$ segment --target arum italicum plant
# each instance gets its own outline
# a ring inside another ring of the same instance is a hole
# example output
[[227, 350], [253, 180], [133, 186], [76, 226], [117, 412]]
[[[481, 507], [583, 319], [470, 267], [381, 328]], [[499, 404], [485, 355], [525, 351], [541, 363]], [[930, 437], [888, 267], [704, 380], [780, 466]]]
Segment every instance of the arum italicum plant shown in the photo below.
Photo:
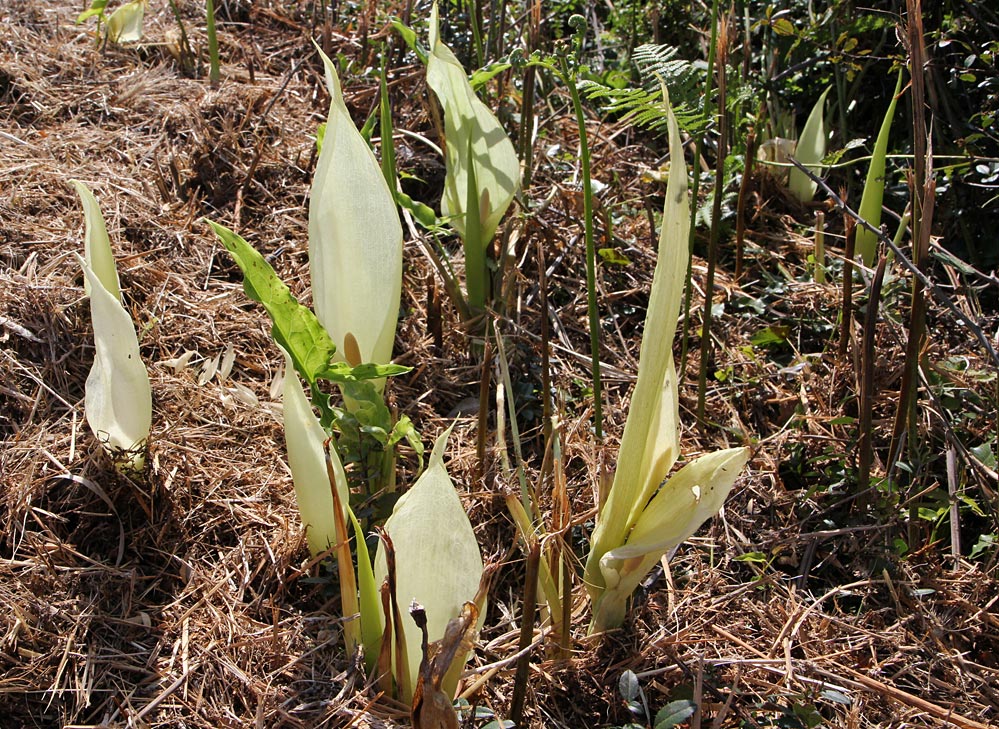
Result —
[[85, 414], [89, 426], [108, 454], [123, 468], [135, 471], [141, 470], [144, 464], [144, 452], [151, 425], [151, 391], [147, 371], [140, 358], [139, 347], [133, 322], [121, 304], [119, 280], [103, 216], [91, 191], [81, 182], [73, 180], [73, 184], [81, 199], [85, 216], [85, 258], [77, 255], [85, 276], [85, 291], [89, 296], [95, 343], [95, 358], [86, 383]]
[[[326, 451], [325, 435], [301, 391], [293, 373], [285, 379], [285, 410], [286, 436], [299, 506], [305, 519], [306, 509], [314, 510], [317, 522], [306, 529], [313, 552], [325, 551], [331, 544], [336, 547], [344, 614], [345, 643], [351, 651], [362, 644], [369, 669], [377, 672], [383, 682], [392, 676], [398, 694], [405, 702], [413, 699], [421, 660], [421, 633], [404, 611], [414, 600], [426, 610], [429, 641], [443, 639], [448, 622], [460, 615], [465, 604], [476, 599], [484, 570], [477, 539], [442, 459], [451, 428], [438, 438], [426, 468], [413, 486], [398, 500], [384, 528], [387, 538], [372, 564], [361, 531], [347, 501], [346, 477], [335, 450]], [[442, 690], [451, 698], [467, 654], [461, 651], [443, 679]], [[345, 526], [348, 519], [352, 525], [356, 550], [356, 574], [353, 570]], [[382, 584], [394, 592], [392, 602], [385, 606], [380, 596]], [[484, 614], [483, 604], [477, 606], [479, 615]]]
[[[242, 270], [246, 294], [264, 305], [273, 322], [272, 333], [287, 360], [284, 388], [284, 416], [289, 459], [297, 500], [312, 555], [331, 551], [336, 556], [343, 610], [345, 643], [350, 652], [363, 645], [368, 666], [407, 700], [414, 694], [420, 657], [420, 633], [404, 611], [414, 598], [426, 608], [430, 640], [441, 639], [446, 622], [459, 615], [476, 594], [483, 568], [474, 534], [442, 462], [447, 433], [438, 440], [428, 466], [407, 494], [399, 499], [384, 528], [394, 547], [394, 607], [384, 611], [380, 590], [389, 562], [382, 548], [377, 569], [370, 558], [360, 526], [350, 507], [346, 472], [336, 447], [329, 448], [331, 427], [336, 417], [319, 385], [321, 379], [337, 383], [349, 407], [356, 407], [358, 420], [380, 410], [380, 420], [390, 417], [372, 383], [409, 369], [389, 364], [401, 289], [401, 229], [394, 203], [376, 161], [349, 118], [333, 65], [323, 56], [332, 100], [310, 206], [310, 255], [316, 313], [298, 303], [264, 258], [232, 230], [210, 223]], [[396, 425], [389, 437], [389, 447], [403, 436], [421, 453], [414, 430]], [[453, 675], [466, 660], [462, 650], [443, 688], [454, 690]], [[305, 380], [312, 394], [312, 405], [304, 395], [297, 374]], [[311, 406], [318, 405], [322, 418], [318, 421]], [[351, 525], [356, 568], [347, 524]]]
[[433, 89], [443, 109], [446, 145], [445, 155], [446, 175], [441, 204], [443, 215], [448, 216], [463, 242], [468, 305], [473, 315], [484, 308], [490, 296], [487, 251], [501, 219], [509, 207], [519, 185], [520, 175], [519, 161], [513, 145], [496, 116], [476, 95], [461, 64], [453, 53], [440, 39], [438, 8], [435, 2], [430, 17], [430, 52], [427, 62], [427, 83]]
[[627, 601], [644, 576], [672, 548], [690, 537], [705, 520], [717, 513], [750, 456], [747, 447], [733, 448], [703, 455], [667, 478], [679, 455], [679, 421], [677, 376], [672, 350], [689, 254], [687, 245], [690, 222], [687, 173], [677, 123], [666, 100], [671, 161], [657, 261], [641, 347], [638, 375], [620, 447], [616, 472], [609, 495], [599, 513], [584, 574], [585, 583], [593, 605], [590, 633], [597, 633], [623, 624]]

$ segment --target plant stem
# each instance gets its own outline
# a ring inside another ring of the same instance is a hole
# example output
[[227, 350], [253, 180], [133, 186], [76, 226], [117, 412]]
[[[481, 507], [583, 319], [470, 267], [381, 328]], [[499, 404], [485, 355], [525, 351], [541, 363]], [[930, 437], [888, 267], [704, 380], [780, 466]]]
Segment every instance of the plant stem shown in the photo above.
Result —
[[850, 336], [852, 313], [852, 294], [856, 231], [855, 221], [850, 216], [844, 216], [846, 241], [843, 270], [842, 309], [841, 313], [840, 334], [837, 353], [840, 359], [844, 358], [847, 352]]
[[724, 172], [727, 153], [727, 116], [725, 107], [726, 95], [727, 38], [723, 19], [718, 19], [721, 26], [721, 43], [717, 46], [718, 68], [718, 96], [717, 109], [719, 129], [715, 175], [715, 186], [712, 210], [712, 221], [709, 243], [702, 323], [696, 418], [701, 427], [705, 426], [704, 414], [706, 394], [707, 372], [711, 355], [711, 331], [714, 281], [718, 246], [721, 229], [721, 201], [724, 184]]
[[210, 67], [209, 77], [212, 88], [219, 86], [220, 81], [220, 67], [218, 41], [216, 30], [214, 0], [206, 0], [206, 25], [208, 40]]
[[693, 252], [696, 229], [696, 220], [700, 183], [700, 170], [706, 131], [710, 117], [709, 102], [713, 85], [713, 73], [716, 51], [719, 8], [719, 0], [713, 0], [711, 18], [712, 26], [707, 61], [702, 112], [702, 129], [697, 137], [692, 169], [693, 176], [691, 190], [691, 221], [688, 242], [688, 261], [685, 282], [683, 309], [684, 332], [681, 338], [681, 354], [678, 374], [682, 378], [685, 371], [689, 344], [689, 319], [692, 295], [692, 287], [691, 283]]
[[584, 210], [584, 233], [586, 252], [587, 296], [592, 368], [592, 380], [594, 403], [594, 433], [598, 443], [602, 441], [602, 394], [599, 349], [600, 326], [596, 295], [595, 268], [595, 248], [593, 224], [593, 198], [590, 168], [590, 157], [587, 140], [585, 117], [574, 75], [570, 74], [566, 60], [561, 58], [561, 75], [570, 92], [576, 117], [579, 137]]
[[532, 536], [527, 553], [522, 606], [521, 626], [518, 649], [521, 654], [517, 662], [510, 716], [516, 728], [522, 726], [524, 703], [529, 676], [530, 662], [530, 653], [528, 649], [532, 643], [537, 597], [538, 573], [541, 556], [539, 541]]
[[887, 259], [885, 255], [881, 255], [871, 284], [864, 327], [861, 366], [859, 402], [859, 459], [857, 493], [866, 493], [870, 483], [870, 473], [873, 460], [873, 447], [872, 418], [874, 394], [873, 377], [874, 379], [875, 339], [877, 318]]
[[[914, 169], [910, 179], [910, 186], [913, 210], [911, 220], [913, 240], [913, 263], [920, 272], [925, 273], [933, 211], [933, 182], [927, 180], [927, 137], [924, 111], [925, 105], [925, 91], [923, 71], [925, 59], [921, 0], [907, 0], [908, 17], [906, 26], [910, 58], [910, 92], [912, 96]], [[908, 421], [913, 425], [915, 383], [918, 378], [919, 359], [925, 333], [925, 316], [926, 304], [923, 283], [919, 276], [914, 276], [912, 284], [909, 334], [899, 399], [891, 441], [896, 443]], [[916, 443], [910, 433], [910, 446]]]

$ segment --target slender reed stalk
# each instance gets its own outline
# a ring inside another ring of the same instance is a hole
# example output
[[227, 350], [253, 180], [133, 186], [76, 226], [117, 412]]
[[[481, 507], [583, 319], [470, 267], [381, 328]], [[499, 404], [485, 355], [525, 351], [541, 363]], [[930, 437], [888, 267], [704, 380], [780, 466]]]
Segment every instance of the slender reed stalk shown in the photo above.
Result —
[[858, 493], [866, 493], [870, 484], [870, 473], [873, 460], [873, 445], [872, 420], [874, 393], [873, 383], [875, 368], [875, 338], [878, 313], [887, 260], [886, 256], [882, 254], [879, 259], [875, 274], [871, 284], [864, 326], [861, 366], [859, 409], [859, 439]]
[[[690, 193], [691, 219], [696, 220], [700, 183], [700, 175], [706, 131], [711, 114], [709, 102], [713, 87], [713, 71], [716, 53], [720, 0], [712, 0], [710, 44], [707, 55], [707, 67], [705, 77], [705, 87], [702, 99], [702, 131], [697, 135], [692, 170], [693, 179]], [[681, 341], [680, 373], [685, 373], [689, 342], [689, 319], [692, 295], [691, 276], [696, 225], [691, 225], [688, 240], [688, 260], [682, 309], [682, 317], [685, 324]]]
[[517, 661], [511, 708], [511, 719], [516, 727], [522, 726], [524, 704], [529, 676], [530, 662], [530, 653], [528, 649], [532, 642], [537, 599], [538, 576], [541, 553], [540, 544], [536, 538], [532, 538], [527, 553], [522, 606], [521, 627], [519, 638], [518, 650], [521, 654]]
[[491, 380], [492, 362], [493, 353], [488, 336], [485, 341], [481, 367], [478, 416], [477, 421], [477, 457], [480, 480], [484, 479], [487, 471], [486, 456], [486, 450], [488, 434], [489, 394]]
[[[909, 52], [913, 122], [914, 169], [909, 179], [913, 211], [911, 218], [913, 241], [913, 265], [925, 275], [933, 213], [934, 183], [926, 178], [932, 170], [927, 147], [927, 134], [925, 114], [925, 82], [923, 72], [926, 61], [925, 41], [923, 32], [921, 0], [907, 0], [906, 40]], [[920, 276], [914, 276], [912, 284], [909, 332], [905, 362], [892, 435], [892, 443], [897, 442], [908, 423], [912, 429], [915, 425], [915, 384], [918, 378], [919, 359], [925, 336], [926, 301], [923, 282]], [[919, 441], [910, 432], [910, 446]]]
[[737, 281], [741, 278], [743, 270], [744, 243], [746, 224], [746, 208], [749, 186], [752, 175], [757, 146], [757, 136], [754, 128], [749, 130], [747, 137], [743, 174], [740, 186], [737, 208], [736, 248], [735, 271], [734, 275]]
[[825, 223], [825, 215], [823, 211], [816, 211], [814, 247], [813, 258], [813, 278], [816, 283], [823, 284], [826, 282], [825, 268], [825, 247], [824, 243]]
[[595, 249], [593, 222], [593, 196], [590, 166], [590, 155], [588, 147], [585, 116], [574, 75], [570, 71], [564, 56], [561, 60], [561, 75], [570, 93], [577, 121], [580, 149], [581, 174], [583, 190], [584, 214], [584, 234], [586, 253], [587, 297], [592, 367], [591, 367], [594, 404], [594, 433], [598, 443], [602, 441], [602, 393], [599, 351], [600, 325], [596, 294]]
[[716, 48], [717, 58], [718, 91], [717, 112], [719, 124], [712, 217], [708, 254], [702, 322], [696, 417], [702, 429], [706, 424], [704, 418], [707, 376], [712, 351], [711, 342], [711, 333], [714, 281], [721, 227], [721, 201], [724, 184], [724, 171], [727, 154], [728, 136], [726, 101], [727, 32], [727, 17], [723, 16], [719, 18], [719, 42]]
[[852, 317], [852, 297], [854, 261], [856, 234], [856, 227], [854, 219], [848, 216], [844, 216], [844, 220], [846, 236], [843, 271], [842, 308], [840, 326], [840, 334], [838, 348], [838, 357], [841, 359], [845, 357], [849, 343]]
[[[537, 72], [537, 66], [533, 64], [527, 64], [523, 75], [522, 90], [521, 118], [518, 141], [518, 151], [523, 168], [522, 189], [527, 189], [531, 183], [533, 163], [533, 149], [535, 116], [534, 107]], [[541, 0], [534, 0], [531, 6], [528, 22], [528, 32], [526, 53], [530, 55], [537, 49], [540, 43], [541, 7]]]
[[214, 0], [206, 0], [206, 27], [208, 40], [209, 54], [209, 76], [210, 82], [213, 88], [218, 86], [220, 82], [220, 64], [218, 42], [216, 29], [215, 16]]

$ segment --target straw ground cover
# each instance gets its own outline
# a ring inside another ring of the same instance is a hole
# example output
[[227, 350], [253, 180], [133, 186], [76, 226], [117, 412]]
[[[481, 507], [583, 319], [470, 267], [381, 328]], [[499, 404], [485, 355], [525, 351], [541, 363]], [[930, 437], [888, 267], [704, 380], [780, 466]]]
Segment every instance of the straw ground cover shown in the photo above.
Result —
[[[305, 3], [228, 3], [220, 11], [222, 84], [183, 77], [168, 47], [176, 24], [165, 4], [147, 12], [145, 46], [101, 49], [74, 22], [80, 4], [9, 0], [0, 11], [0, 417], [0, 726], [288, 727], [405, 726], [409, 710], [378, 696], [343, 650], [335, 569], [312, 561], [296, 514], [276, 391], [283, 364], [260, 310], [243, 296], [239, 272], [201, 220], [205, 215], [238, 231], [262, 251], [296, 295], [307, 301], [307, 197], [315, 162], [314, 132], [329, 107]], [[706, 411], [717, 428], [692, 427], [699, 362], [694, 346], [680, 378], [683, 459], [752, 439], [754, 457], [723, 512], [643, 586], [623, 629], [598, 642], [585, 640], [589, 609], [577, 584], [569, 659], [552, 657], [540, 631], [532, 658], [524, 722], [535, 727], [619, 726], [634, 720], [618, 688], [624, 671], [636, 673], [652, 713], [675, 698], [693, 698], [702, 726], [962, 726], [997, 723], [999, 632], [995, 557], [949, 561], [930, 520], [917, 522], [908, 554], [893, 549], [901, 514], [872, 518], [847, 492], [858, 386], [855, 348], [842, 358], [826, 343], [837, 325], [840, 286], [814, 284], [809, 273], [810, 234], [793, 222], [810, 216], [763, 175], [752, 181], [746, 274], [735, 282], [724, 259], [715, 276], [715, 355]], [[519, 266], [499, 328], [505, 335], [530, 482], [549, 494], [542, 470], [539, 256], [543, 245], [552, 344], [551, 375], [561, 419], [563, 465], [574, 510], [570, 545], [579, 549], [592, 528], [594, 489], [602, 468], [613, 467], [637, 364], [638, 346], [655, 258], [654, 221], [663, 189], [641, 178], [662, 152], [662, 141], [591, 114], [588, 127], [595, 178], [610, 185], [598, 199], [598, 215], [628, 265], [606, 260], [599, 266], [606, 448], [592, 444], [588, 330], [574, 123], [566, 97], [551, 93], [528, 198], [540, 205], [526, 220], [515, 250]], [[484, 479], [475, 452], [480, 368], [427, 260], [407, 234], [397, 361], [415, 369], [390, 383], [387, 397], [431, 442], [457, 418], [447, 458], [487, 562], [497, 565], [488, 614], [465, 680], [468, 702], [507, 717], [513, 690], [525, 568], [502, 497], [515, 488], [492, 434]], [[154, 414], [147, 476], [131, 481], [107, 464], [83, 419], [83, 390], [94, 354], [89, 309], [74, 252], [82, 251], [83, 220], [71, 178], [90, 184], [101, 203], [153, 390]], [[924, 403], [919, 427], [928, 449], [948, 440], [939, 415], [957, 399], [984, 440], [996, 426], [988, 364], [949, 312], [931, 303], [928, 334], [939, 400]], [[899, 316], [886, 316], [876, 329], [875, 438], [886, 449], [905, 346]], [[408, 55], [392, 76], [397, 129], [434, 136], [421, 65]], [[408, 192], [431, 204], [443, 187], [443, 163], [422, 141], [403, 136], [395, 149], [399, 167], [423, 180]], [[359, 123], [379, 101], [376, 76], [344, 76], [350, 110]], [[331, 39], [344, 58], [362, 61], [364, 35], [344, 24]], [[196, 45], [204, 16], [198, 3], [179, 3]], [[988, 512], [989, 486], [969, 471], [966, 490]], [[701, 311], [705, 267], [695, 255], [692, 313]], [[959, 299], [990, 333], [997, 325], [986, 296], [984, 312]], [[416, 462], [402, 458], [397, 482], [412, 484]]]

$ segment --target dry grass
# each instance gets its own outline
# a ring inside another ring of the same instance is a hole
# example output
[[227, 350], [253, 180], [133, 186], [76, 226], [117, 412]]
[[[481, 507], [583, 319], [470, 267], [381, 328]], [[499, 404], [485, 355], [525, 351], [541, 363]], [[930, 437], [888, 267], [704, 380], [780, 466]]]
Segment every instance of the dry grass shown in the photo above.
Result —
[[[199, 220], [205, 215], [237, 229], [266, 254], [296, 294], [308, 300], [305, 203], [314, 159], [312, 134], [327, 104], [303, 16], [280, 3], [231, 4], [240, 15], [222, 26], [224, 82], [219, 90], [181, 75], [166, 46], [174, 24], [167, 8], [154, 3], [141, 47], [96, 49], [89, 29], [73, 26], [77, 4], [6, 0], [0, 14], [0, 398], [0, 723], [5, 727], [309, 727], [396, 726], [408, 713], [374, 691], [343, 650], [333, 572], [310, 563], [297, 517], [272, 385], [281, 365], [262, 313], [243, 296], [237, 270]], [[531, 727], [601, 726], [630, 720], [615, 687], [622, 670], [638, 672], [653, 712], [678, 690], [691, 690], [701, 705], [700, 726], [769, 726], [797, 708], [815, 705], [828, 725], [845, 727], [988, 726], [999, 722], [999, 594], [993, 562], [945, 561], [942, 548], [928, 545], [901, 561], [891, 550], [897, 519], [876, 520], [822, 480], [795, 482], [794, 459], [847, 464], [855, 435], [841, 417], [855, 414], [856, 362], [836, 360], [815, 322], [836, 323], [837, 289], [790, 279], [763, 316], [745, 303], [782, 270], [801, 272], [808, 249], [771, 189], [760, 185], [749, 233], [751, 270], [741, 285], [721, 272], [716, 300], [725, 302], [714, 368], [731, 374], [710, 388], [711, 435], [685, 431], [686, 455], [753, 436], [757, 453], [723, 516], [677, 554], [663, 577], [650, 580], [625, 629], [597, 643], [583, 641], [587, 606], [575, 605], [573, 658], [556, 662], [536, 650], [527, 704]], [[598, 464], [611, 463], [627, 406], [654, 257], [645, 200], [658, 194], [637, 175], [655, 156], [627, 130], [593, 124], [595, 177], [614, 183], [602, 199], [632, 265], [600, 267], [607, 391], [607, 448], [596, 453], [590, 438], [585, 303], [574, 156], [542, 158], [530, 199], [552, 201], [523, 224], [506, 323], [530, 478], [539, 479], [542, 446], [538, 416], [540, 306], [535, 246], [545, 244], [553, 334], [552, 378], [561, 399], [566, 467], [579, 537], [588, 525]], [[109, 468], [82, 417], [83, 388], [92, 355], [88, 310], [72, 251], [81, 249], [82, 215], [67, 180], [86, 180], [102, 203], [152, 382], [155, 412], [149, 472], [133, 481]], [[511, 692], [523, 570], [500, 495], [517, 484], [492, 461], [486, 480], [476, 480], [475, 418], [463, 415], [452, 442], [450, 469], [464, 495], [485, 555], [500, 566], [480, 647], [469, 669], [470, 700], [505, 715]], [[478, 394], [480, 376], [450, 305], [444, 301], [441, 347], [427, 318], [429, 267], [413, 242], [407, 242], [405, 291], [396, 352], [415, 371], [392, 384], [391, 397], [430, 440]], [[884, 439], [902, 354], [898, 326], [886, 321], [880, 336], [878, 433]], [[399, 125], [432, 136], [418, 72], [399, 74]], [[787, 361], [810, 363], [793, 370], [747, 346], [749, 335], [776, 320], [794, 327]], [[930, 348], [983, 367], [967, 342], [949, 342], [950, 322], [937, 313]], [[198, 382], [203, 364], [231, 345], [237, 360], [229, 380]], [[407, 169], [440, 170], [416, 143], [405, 142], [398, 156]], [[347, 91], [359, 120], [369, 112], [374, 86], [350, 80]], [[576, 143], [570, 122], [554, 118], [546, 132], [570, 153]], [[689, 418], [698, 364], [695, 351], [688, 365], [682, 408]], [[930, 448], [942, 429], [940, 414], [929, 408], [922, 423]], [[182, 3], [193, 35], [199, 27], [196, 3]], [[190, 366], [177, 371], [165, 361], [194, 350]], [[334, 37], [337, 50], [356, 55], [358, 40]], [[989, 496], [971, 471], [967, 488], [980, 500]], [[768, 565], [736, 559], [750, 551], [765, 554]], [[994, 427], [995, 413], [984, 412], [973, 427]], [[695, 287], [703, 283], [703, 264], [694, 261]]]

